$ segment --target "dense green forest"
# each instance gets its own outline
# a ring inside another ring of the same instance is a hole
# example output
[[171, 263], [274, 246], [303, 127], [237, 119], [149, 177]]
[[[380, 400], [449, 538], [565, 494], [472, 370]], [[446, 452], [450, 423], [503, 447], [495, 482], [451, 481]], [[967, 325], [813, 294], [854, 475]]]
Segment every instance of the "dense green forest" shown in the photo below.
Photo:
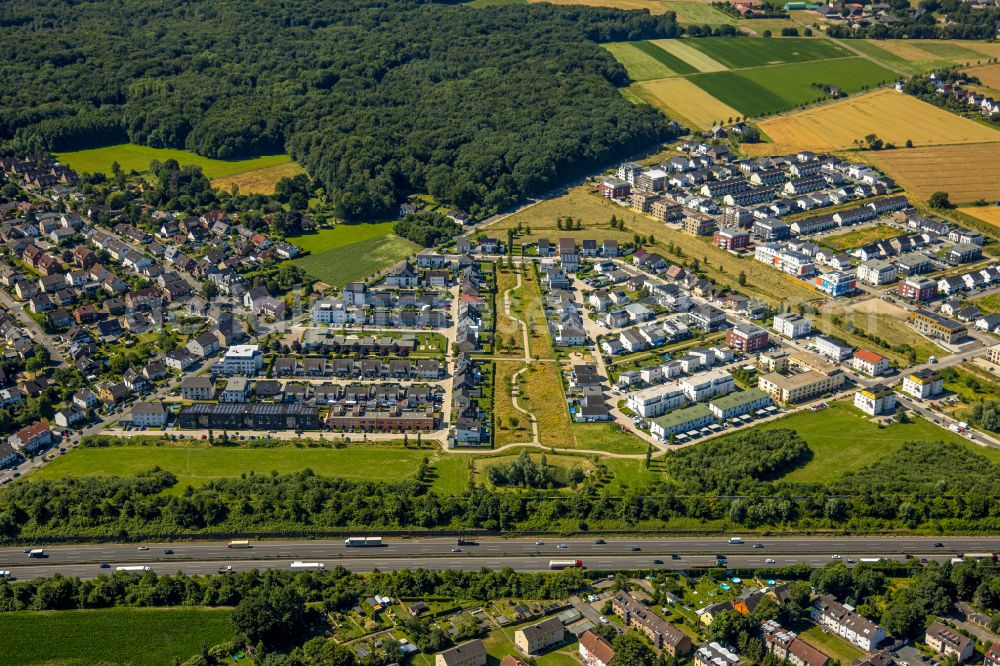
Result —
[[650, 107], [628, 103], [615, 89], [628, 81], [625, 71], [597, 42], [678, 36], [673, 12], [660, 16], [600, 8], [521, 5], [479, 9], [430, 0], [251, 0], [235, 3], [224, 0], [152, 0], [69, 2], [62, 0], [11, 0], [0, 5], [0, 139], [17, 151], [71, 150], [127, 140], [156, 147], [176, 147], [223, 159], [288, 150], [326, 190], [343, 217], [389, 216], [408, 191], [428, 191], [441, 201], [482, 216], [529, 194], [543, 192], [604, 162], [624, 156], [669, 136], [666, 120]]
[[[477, 485], [460, 494], [440, 495], [418, 479], [395, 482], [363, 482], [320, 476], [309, 470], [287, 475], [271, 474], [216, 480], [198, 488], [186, 487], [178, 494], [162, 493], [178, 484], [172, 473], [156, 469], [131, 477], [84, 477], [11, 484], [0, 496], [0, 542], [45, 542], [77, 537], [112, 539], [172, 536], [199, 533], [232, 534], [303, 534], [377, 526], [382, 529], [601, 530], [629, 528], [658, 529], [678, 519], [715, 529], [752, 528], [833, 529], [864, 532], [905, 528], [946, 532], [1000, 530], [1000, 500], [996, 495], [997, 464], [954, 443], [910, 442], [878, 462], [826, 485], [782, 482], [781, 476], [806, 460], [801, 439], [791, 430], [769, 431], [766, 440], [753, 433], [726, 439], [724, 455], [679, 452], [666, 461], [672, 475], [650, 486], [613, 496], [603, 493], [599, 485], [579, 480], [571, 495], [547, 490], [491, 490]], [[521, 485], [513, 469], [503, 469], [513, 485]], [[759, 461], [752, 466], [733, 465], [734, 459]]]

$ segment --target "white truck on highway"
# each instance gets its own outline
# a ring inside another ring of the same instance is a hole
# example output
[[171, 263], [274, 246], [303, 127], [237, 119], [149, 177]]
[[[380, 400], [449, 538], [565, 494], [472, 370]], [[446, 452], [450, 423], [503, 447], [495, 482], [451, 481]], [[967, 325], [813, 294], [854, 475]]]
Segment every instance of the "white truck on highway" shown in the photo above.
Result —
[[370, 537], [348, 537], [343, 544], [347, 547], [377, 547], [383, 545], [381, 536], [372, 536]]
[[549, 565], [549, 569], [582, 568], [582, 561], [577, 559], [578, 560], [550, 560]]
[[296, 561], [291, 563], [291, 569], [296, 570], [325, 570], [325, 564], [320, 562], [306, 562]]
[[126, 566], [117, 566], [115, 571], [126, 572], [134, 572], [139, 573], [151, 571], [151, 567], [143, 565], [128, 565]]
[[32, 549], [26, 552], [29, 558], [40, 558], [45, 556], [44, 549]]
[[729, 539], [729, 543], [732, 544], [742, 544], [743, 542], [742, 538], [740, 537], [730, 537]]

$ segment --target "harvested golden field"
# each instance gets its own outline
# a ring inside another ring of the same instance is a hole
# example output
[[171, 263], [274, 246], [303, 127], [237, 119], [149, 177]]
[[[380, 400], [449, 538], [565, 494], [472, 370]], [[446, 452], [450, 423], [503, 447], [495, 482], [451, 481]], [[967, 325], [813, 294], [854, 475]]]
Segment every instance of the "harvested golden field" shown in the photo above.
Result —
[[672, 55], [689, 64], [700, 72], [711, 72], [724, 71], [728, 68], [705, 53], [685, 43], [679, 39], [657, 39], [650, 42]]
[[932, 60], [946, 60], [957, 64], [973, 62], [990, 58], [1000, 57], [1000, 44], [962, 40], [886, 40], [873, 42], [879, 47], [905, 60], [911, 61]]
[[[1000, 229], [1000, 207], [996, 206], [975, 206], [971, 207], [964, 207], [957, 210], [976, 219], [991, 225]], [[1000, 195], [1000, 190], [995, 190], [995, 197]]]
[[983, 143], [971, 145], [926, 147], [907, 150], [884, 151], [876, 153], [867, 153], [866, 158], [893, 178], [910, 193], [925, 200], [935, 191], [943, 191], [948, 193], [952, 202], [959, 203], [973, 202], [980, 199], [995, 200], [998, 195], [1000, 179], [1000, 162], [996, 158], [1000, 151], [1000, 143]]
[[238, 186], [240, 194], [273, 194], [275, 186], [279, 180], [285, 177], [292, 177], [306, 171], [296, 162], [287, 163], [258, 169], [216, 179], [211, 181], [213, 187], [229, 191], [233, 185]]
[[774, 142], [742, 146], [749, 155], [759, 155], [794, 152], [799, 150], [826, 151], [855, 148], [855, 141], [873, 132], [885, 141], [894, 143], [901, 148], [908, 139], [916, 146], [983, 143], [1000, 141], [1000, 131], [933, 106], [913, 97], [890, 90], [881, 90], [791, 114], [759, 122], [760, 129]]
[[968, 70], [969, 74], [978, 78], [981, 82], [979, 88], [986, 89], [982, 92], [995, 95], [1000, 93], [1000, 64], [993, 64]]
[[680, 121], [703, 130], [711, 129], [713, 122], [741, 116], [739, 112], [720, 101], [687, 79], [683, 78], [670, 78], [651, 81], [638, 82], [633, 88], [639, 96], [671, 117], [675, 117]]

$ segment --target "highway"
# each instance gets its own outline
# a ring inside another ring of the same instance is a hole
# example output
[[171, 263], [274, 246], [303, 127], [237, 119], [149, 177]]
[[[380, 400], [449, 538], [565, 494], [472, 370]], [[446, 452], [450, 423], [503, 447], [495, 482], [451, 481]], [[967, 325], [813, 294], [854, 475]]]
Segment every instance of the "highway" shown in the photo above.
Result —
[[890, 538], [839, 537], [747, 538], [743, 544], [729, 544], [727, 537], [609, 539], [601, 545], [595, 539], [544, 539], [542, 545], [533, 540], [480, 539], [475, 545], [463, 545], [458, 553], [455, 539], [386, 540], [383, 547], [365, 548], [345, 547], [342, 540], [314, 541], [258, 541], [248, 549], [228, 549], [226, 541], [146, 544], [112, 544], [45, 547], [46, 558], [28, 558], [23, 548], [0, 550], [0, 566], [20, 580], [57, 573], [88, 578], [113, 572], [118, 565], [147, 565], [158, 573], [214, 573], [222, 566], [231, 565], [236, 570], [275, 568], [287, 569], [294, 560], [324, 562], [329, 569], [339, 564], [357, 572], [411, 568], [479, 570], [509, 567], [523, 571], [547, 570], [549, 559], [580, 559], [589, 569], [681, 568], [712, 565], [716, 554], [726, 555], [731, 566], [759, 567], [772, 565], [765, 560], [772, 558], [774, 567], [799, 563], [820, 567], [839, 555], [843, 560], [876, 557], [901, 559], [907, 555], [941, 561], [969, 552], [1000, 552], [1000, 538], [970, 537], [910, 537]]

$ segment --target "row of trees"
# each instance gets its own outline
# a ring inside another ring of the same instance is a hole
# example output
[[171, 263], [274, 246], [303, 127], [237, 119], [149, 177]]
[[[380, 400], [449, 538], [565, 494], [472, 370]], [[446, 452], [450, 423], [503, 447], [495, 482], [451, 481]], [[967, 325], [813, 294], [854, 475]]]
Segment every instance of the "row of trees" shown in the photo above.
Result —
[[169, 494], [161, 492], [176, 485], [174, 475], [157, 469], [130, 478], [102, 477], [44, 480], [7, 487], [0, 511], [0, 541], [42, 541], [83, 536], [93, 538], [150, 537], [192, 533], [308, 533], [376, 526], [386, 529], [435, 528], [464, 529], [475, 527], [490, 530], [575, 528], [582, 529], [661, 528], [678, 519], [691, 519], [720, 527], [821, 527], [870, 531], [897, 528], [994, 531], [1000, 529], [1000, 502], [995, 496], [996, 463], [953, 443], [906, 442], [897, 452], [831, 484], [795, 484], [773, 480], [781, 464], [796, 465], [803, 459], [802, 446], [779, 431], [769, 431], [769, 438], [788, 439], [789, 445], [770, 447], [767, 442], [747, 443], [741, 436], [728, 439], [725, 445], [741, 452], [746, 458], [718, 450], [715, 456], [691, 454], [671, 457], [672, 479], [618, 496], [605, 495], [597, 485], [586, 485], [571, 496], [538, 490], [515, 492], [474, 487], [459, 495], [437, 495], [418, 479], [396, 482], [358, 482], [319, 476], [307, 469], [296, 474], [244, 475]]

